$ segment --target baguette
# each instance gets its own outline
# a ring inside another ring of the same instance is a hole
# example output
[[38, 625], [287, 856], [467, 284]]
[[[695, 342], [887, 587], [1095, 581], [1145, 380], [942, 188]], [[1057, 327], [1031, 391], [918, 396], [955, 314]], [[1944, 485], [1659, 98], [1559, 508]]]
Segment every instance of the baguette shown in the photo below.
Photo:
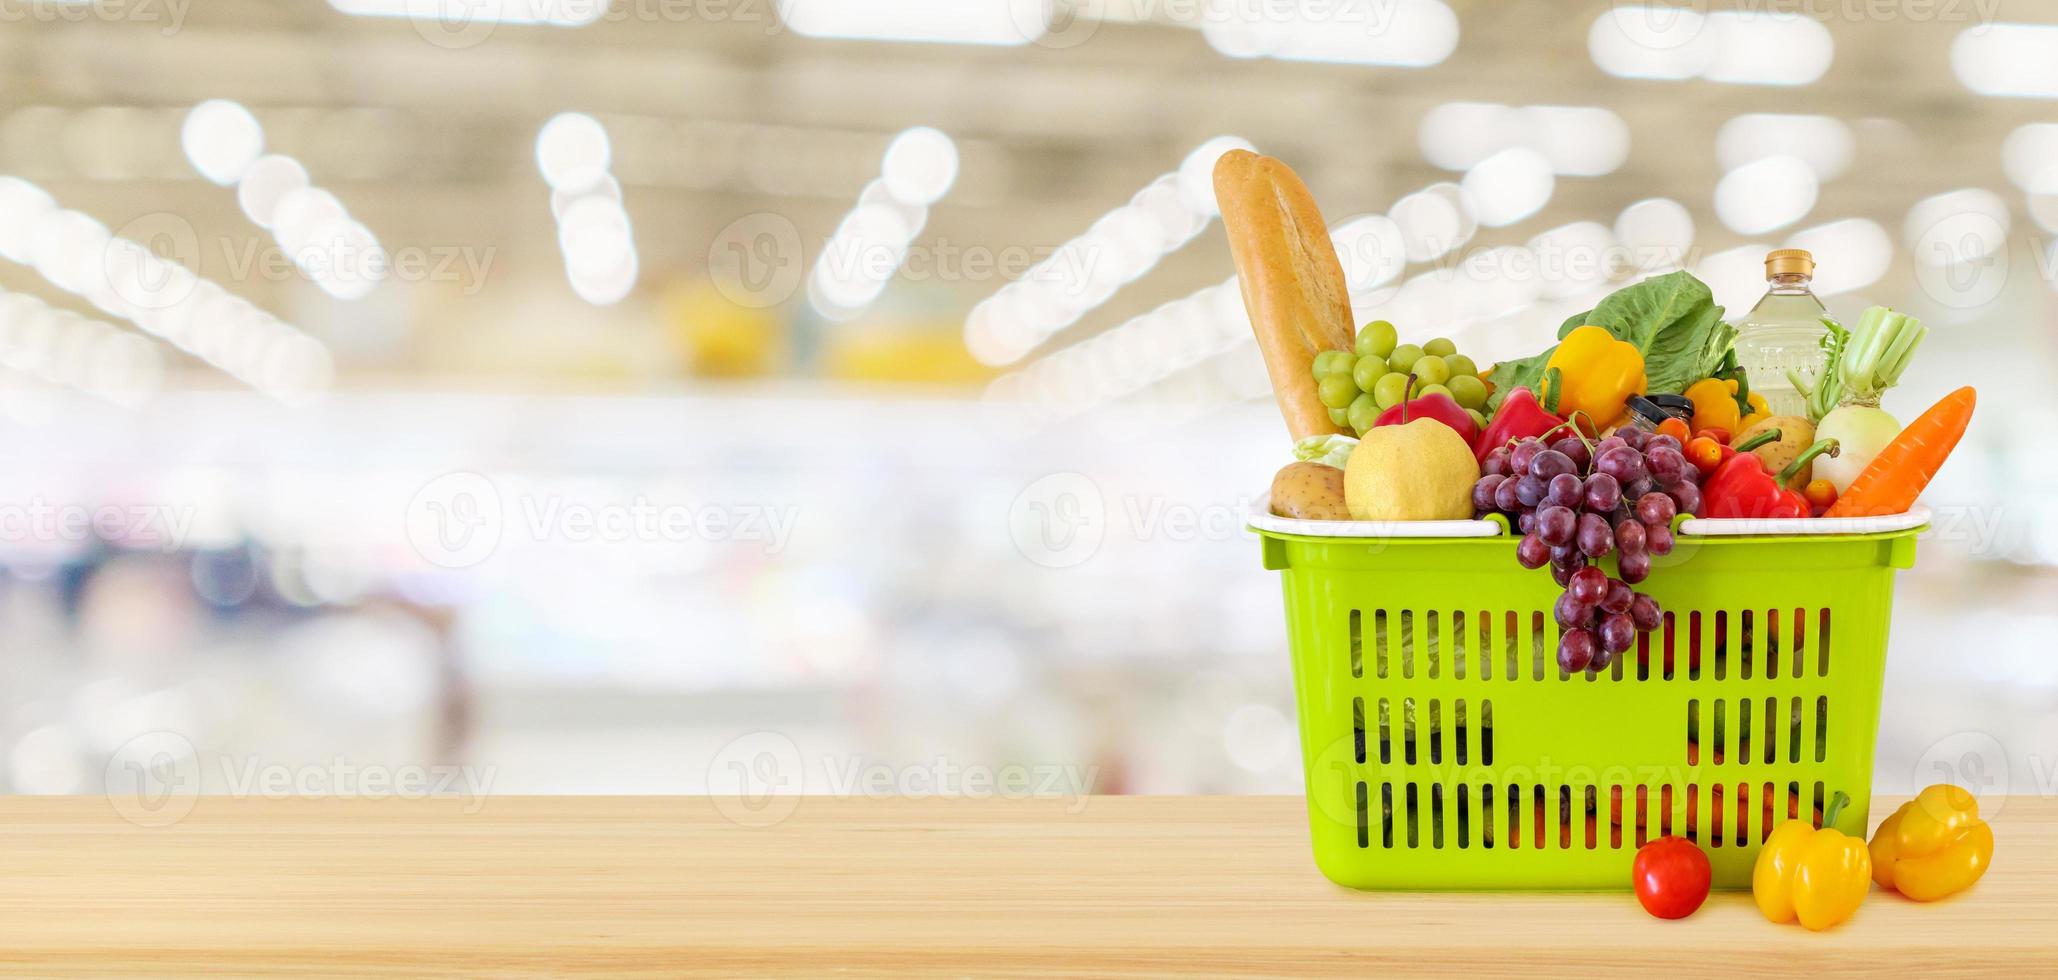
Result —
[[1214, 185], [1244, 301], [1281, 410], [1293, 439], [1348, 432], [1332, 422], [1320, 399], [1311, 365], [1321, 351], [1351, 349], [1355, 340], [1344, 274], [1319, 209], [1299, 177], [1281, 161], [1244, 150], [1233, 150], [1220, 157], [1214, 169]]

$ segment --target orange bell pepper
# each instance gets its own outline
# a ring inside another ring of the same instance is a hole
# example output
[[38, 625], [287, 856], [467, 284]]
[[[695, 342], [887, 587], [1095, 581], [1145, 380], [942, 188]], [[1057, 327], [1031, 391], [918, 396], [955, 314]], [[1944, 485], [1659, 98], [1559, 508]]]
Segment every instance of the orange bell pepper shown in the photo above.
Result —
[[1819, 829], [1807, 820], [1789, 820], [1775, 828], [1764, 843], [1753, 870], [1753, 896], [1762, 914], [1773, 923], [1799, 922], [1811, 931], [1819, 931], [1848, 920], [1865, 900], [1872, 882], [1872, 862], [1865, 840], [1847, 835], [1832, 826], [1849, 797], [1838, 791]]
[[1928, 787], [1886, 819], [1875, 832], [1870, 848], [1874, 879], [1883, 888], [1896, 891], [1916, 901], [1932, 901], [1957, 893], [1978, 881], [1990, 866], [1994, 845], [1991, 827], [1978, 816], [1977, 800], [1969, 792], [1947, 783]]

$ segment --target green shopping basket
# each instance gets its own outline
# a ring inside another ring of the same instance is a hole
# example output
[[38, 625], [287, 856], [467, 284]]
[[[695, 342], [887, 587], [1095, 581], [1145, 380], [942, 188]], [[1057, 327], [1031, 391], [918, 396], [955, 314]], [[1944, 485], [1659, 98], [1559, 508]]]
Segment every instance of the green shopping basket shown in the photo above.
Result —
[[1838, 791], [1851, 798], [1835, 825], [1852, 835], [1865, 833], [1895, 569], [1910, 568], [1926, 510], [1892, 517], [1793, 522], [1681, 520], [1675, 546], [1641, 587], [1663, 605], [1663, 623], [1604, 671], [1566, 674], [1556, 664], [1555, 584], [1546, 571], [1521, 569], [1501, 520], [1397, 524], [1297, 521], [1271, 516], [1260, 501], [1249, 522], [1262, 539], [1265, 568], [1282, 572], [1314, 857], [1324, 875], [1345, 886], [1378, 889], [1619, 889], [1628, 887], [1634, 853], [1646, 841], [1669, 833], [1695, 840], [1710, 857], [1716, 887], [1747, 887], [1758, 847], [1777, 820], [1820, 817]]

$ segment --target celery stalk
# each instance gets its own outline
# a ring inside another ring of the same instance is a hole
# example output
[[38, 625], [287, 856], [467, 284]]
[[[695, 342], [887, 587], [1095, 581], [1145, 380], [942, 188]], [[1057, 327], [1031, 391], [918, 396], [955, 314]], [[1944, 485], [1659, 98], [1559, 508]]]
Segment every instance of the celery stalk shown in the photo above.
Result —
[[1834, 365], [1842, 381], [1846, 401], [1876, 402], [1881, 393], [1895, 384], [1928, 331], [1918, 319], [1878, 306], [1867, 309], [1852, 332], [1840, 364]]

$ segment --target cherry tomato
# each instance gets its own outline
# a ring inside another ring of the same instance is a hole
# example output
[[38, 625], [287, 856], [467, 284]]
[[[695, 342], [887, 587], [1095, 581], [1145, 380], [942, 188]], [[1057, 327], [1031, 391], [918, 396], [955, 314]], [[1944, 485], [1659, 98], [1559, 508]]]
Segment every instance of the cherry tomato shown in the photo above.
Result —
[[1704, 477], [1713, 473], [1724, 460], [1723, 446], [1704, 435], [1695, 438], [1686, 444], [1684, 454], [1689, 463]]
[[1720, 427], [1707, 427], [1696, 433], [1698, 437], [1708, 438], [1721, 445], [1726, 445], [1730, 444], [1732, 436], [1728, 430]]
[[1638, 899], [1647, 912], [1658, 918], [1677, 919], [1690, 915], [1702, 905], [1710, 890], [1712, 872], [1709, 860], [1705, 853], [1691, 841], [1677, 836], [1666, 836], [1652, 840], [1639, 850], [1633, 862], [1633, 886]]
[[1808, 483], [1803, 491], [1803, 495], [1815, 513], [1819, 514], [1834, 504], [1839, 495], [1832, 483], [1825, 479], [1817, 479]]
[[1676, 417], [1668, 417], [1656, 426], [1656, 434], [1671, 435], [1683, 445], [1692, 439], [1687, 423]]

